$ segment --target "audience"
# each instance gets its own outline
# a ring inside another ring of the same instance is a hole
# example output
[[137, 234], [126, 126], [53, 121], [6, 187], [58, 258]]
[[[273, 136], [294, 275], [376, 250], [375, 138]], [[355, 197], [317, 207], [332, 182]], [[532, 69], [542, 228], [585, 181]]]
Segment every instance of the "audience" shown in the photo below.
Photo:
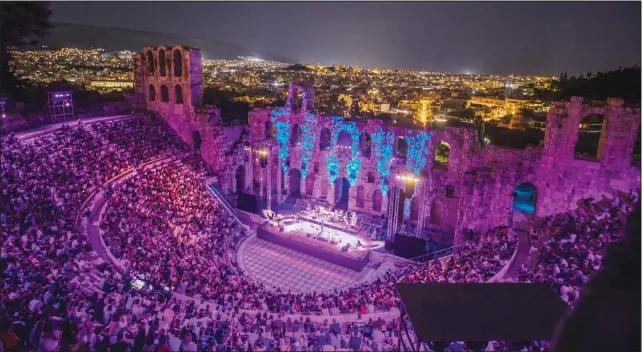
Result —
[[[508, 263], [516, 248], [516, 241], [509, 238], [505, 229], [494, 229], [488, 234], [495, 240], [485, 243], [467, 243], [452, 257], [427, 263], [407, 265], [388, 272], [376, 280], [339, 291], [294, 294], [256, 283], [234, 264], [238, 244], [249, 233], [210, 193], [204, 183], [205, 165], [201, 159], [183, 159], [139, 172], [108, 192], [108, 201], [99, 227], [108, 251], [117, 259], [120, 268], [91, 262], [92, 248], [77, 221], [83, 202], [109, 179], [141, 164], [170, 155], [181, 155], [190, 149], [162, 122], [135, 118], [70, 127], [29, 141], [19, 141], [13, 134], [2, 139], [0, 226], [3, 242], [0, 254], [0, 351], [326, 351], [330, 350], [391, 351], [398, 347], [399, 319], [366, 318], [369, 313], [398, 310], [399, 300], [394, 286], [395, 282], [486, 282]], [[603, 245], [616, 239], [622, 219], [638, 199], [639, 191], [610, 200], [581, 203], [579, 210], [547, 219], [539, 235], [546, 239], [535, 269], [522, 272], [519, 279], [524, 282], [550, 282], [571, 305], [577, 300], [579, 289], [593, 272], [600, 269]], [[357, 320], [341, 326], [334, 317], [349, 313], [357, 314]], [[100, 278], [97, 285], [81, 284], [79, 277], [90, 274]], [[328, 316], [323, 323], [315, 322], [305, 315]], [[463, 342], [448, 345], [451, 350], [466, 348]], [[138, 280], [147, 283], [139, 287], [133, 284]]]

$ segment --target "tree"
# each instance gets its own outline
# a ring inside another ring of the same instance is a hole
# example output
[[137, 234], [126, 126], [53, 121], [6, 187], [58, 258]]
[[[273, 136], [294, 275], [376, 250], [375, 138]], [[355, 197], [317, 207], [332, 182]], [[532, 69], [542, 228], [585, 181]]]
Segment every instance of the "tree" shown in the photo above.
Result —
[[10, 69], [9, 63], [10, 59], [9, 48], [19, 48], [29, 45], [36, 45], [52, 27], [48, 19], [52, 13], [48, 2], [1, 2], [0, 7], [0, 78], [0, 95], [17, 95], [23, 84], [13, 73]]

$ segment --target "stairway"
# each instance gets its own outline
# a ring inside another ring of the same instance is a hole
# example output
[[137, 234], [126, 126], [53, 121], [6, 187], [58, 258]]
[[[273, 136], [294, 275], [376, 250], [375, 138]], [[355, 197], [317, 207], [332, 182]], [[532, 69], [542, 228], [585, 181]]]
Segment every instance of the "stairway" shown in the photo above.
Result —
[[530, 267], [533, 263], [533, 254], [531, 253], [530, 236], [529, 232], [530, 226], [527, 220], [514, 224], [513, 231], [514, 235], [518, 238], [518, 243], [517, 245], [515, 259], [502, 279], [516, 279], [519, 274], [520, 267], [525, 264]]

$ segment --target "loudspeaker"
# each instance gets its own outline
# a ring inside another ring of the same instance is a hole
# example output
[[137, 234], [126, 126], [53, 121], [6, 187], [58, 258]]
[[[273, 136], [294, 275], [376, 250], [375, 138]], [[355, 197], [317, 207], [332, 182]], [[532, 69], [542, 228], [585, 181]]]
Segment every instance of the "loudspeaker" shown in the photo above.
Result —
[[397, 235], [395, 238], [395, 242], [394, 247], [395, 255], [400, 256], [404, 258], [414, 258], [426, 254], [425, 250], [426, 244], [426, 240], [422, 238], [419, 238], [411, 236], [401, 235]]
[[251, 194], [248, 194], [243, 192], [238, 194], [238, 205], [237, 205], [240, 210], [246, 211], [252, 213], [257, 213], [258, 209], [257, 204], [257, 197]]

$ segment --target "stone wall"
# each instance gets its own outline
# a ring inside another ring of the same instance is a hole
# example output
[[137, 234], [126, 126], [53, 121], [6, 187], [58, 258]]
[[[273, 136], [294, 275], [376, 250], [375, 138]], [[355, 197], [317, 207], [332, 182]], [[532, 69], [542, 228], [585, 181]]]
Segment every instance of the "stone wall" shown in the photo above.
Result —
[[[202, 138], [202, 156], [217, 175], [223, 193], [244, 191], [265, 199], [270, 176], [273, 201], [282, 202], [293, 191], [335, 204], [335, 185], [332, 180], [349, 180], [348, 209], [376, 215], [387, 214], [388, 203], [386, 189], [406, 189], [406, 184], [399, 177], [411, 177], [419, 180], [404, 221], [432, 230], [449, 233], [455, 244], [462, 242], [467, 229], [482, 232], [497, 226], [510, 226], [513, 213], [513, 195], [519, 184], [530, 183], [536, 188], [535, 217], [542, 217], [575, 208], [579, 199], [607, 195], [640, 187], [640, 169], [632, 166], [630, 160], [640, 122], [640, 109], [624, 108], [621, 99], [611, 99], [602, 106], [583, 104], [582, 98], [574, 97], [568, 103], [555, 103], [548, 113], [545, 139], [542, 145], [519, 150], [489, 145], [481, 148], [476, 130], [469, 128], [448, 128], [438, 131], [427, 128], [400, 128], [378, 120], [358, 121], [315, 114], [313, 105], [314, 93], [310, 82], [291, 86], [285, 108], [272, 109], [262, 108], [250, 111], [248, 125], [222, 126], [217, 108], [202, 105], [201, 58], [199, 49], [180, 47], [153, 47], [137, 55], [141, 81], [136, 84], [144, 88], [147, 109], [159, 112], [187, 143], [192, 143], [192, 133], [198, 130]], [[592, 114], [602, 114], [605, 120], [596, 160], [583, 160], [574, 155], [581, 119]], [[386, 163], [376, 156], [375, 136], [389, 135], [392, 158]], [[435, 152], [441, 143], [448, 144], [450, 152], [447, 163], [435, 162]], [[261, 167], [261, 153], [269, 155], [269, 169]], [[174, 57], [181, 59], [181, 73], [175, 75]], [[184, 102], [177, 103], [176, 88], [181, 87]], [[322, 148], [325, 133], [330, 136], [330, 147]], [[160, 62], [165, 52], [165, 76], [160, 71]], [[162, 85], [168, 87], [168, 96], [161, 97]], [[390, 170], [390, 175], [382, 180], [381, 170]], [[298, 133], [298, 139], [290, 139]]]
[[[221, 123], [219, 110], [210, 105], [202, 106], [202, 67], [200, 50], [182, 46], [176, 46], [170, 47], [160, 46], [158, 47], [146, 47], [142, 53], [137, 54], [134, 67], [141, 80], [136, 82], [137, 86], [143, 87], [146, 110], [158, 112], [181, 137], [185, 142], [193, 146], [193, 132], [198, 131], [202, 140], [200, 151], [203, 158], [215, 173], [219, 174], [220, 187], [227, 192], [231, 191], [232, 184], [226, 172], [227, 165], [238, 163], [231, 160], [235, 157], [237, 152], [234, 146], [245, 127], [241, 126], [230, 128], [224, 128]], [[164, 89], [167, 94], [163, 94]]]

